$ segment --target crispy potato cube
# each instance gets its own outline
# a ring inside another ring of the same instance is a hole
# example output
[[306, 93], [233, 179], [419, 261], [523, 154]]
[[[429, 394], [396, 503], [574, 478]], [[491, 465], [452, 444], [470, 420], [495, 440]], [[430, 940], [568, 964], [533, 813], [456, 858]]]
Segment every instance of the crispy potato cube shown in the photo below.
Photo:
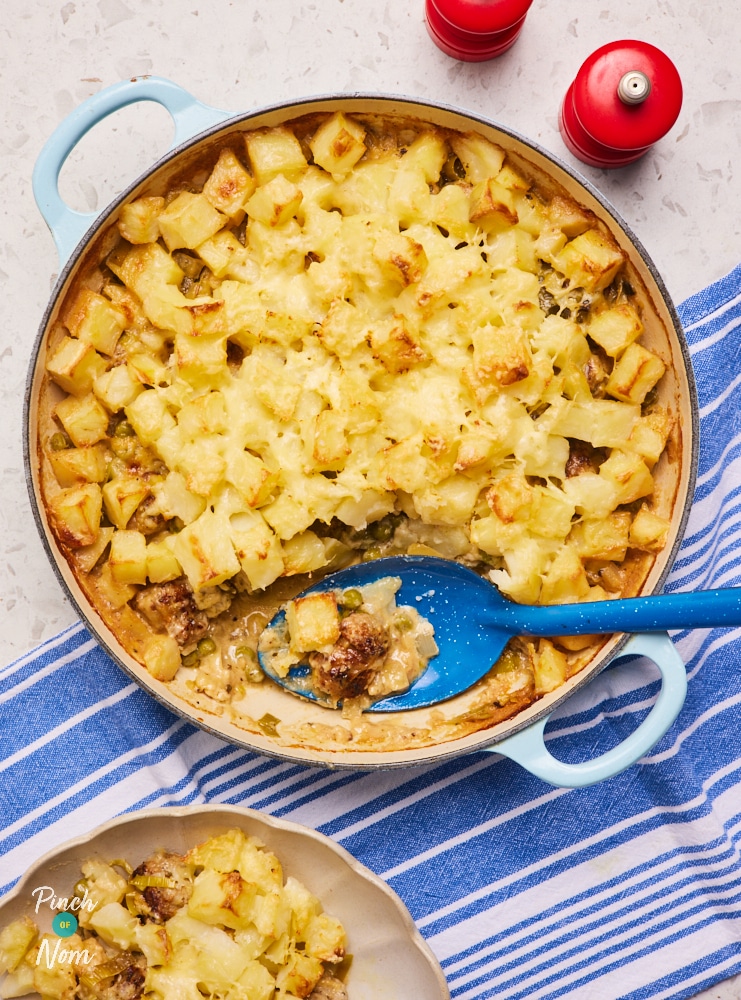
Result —
[[546, 639], [540, 639], [533, 663], [535, 682], [535, 692], [537, 696], [541, 696], [561, 686], [568, 677], [568, 664], [565, 655], [555, 647], [553, 643]]
[[320, 412], [315, 419], [313, 448], [312, 455], [315, 468], [319, 470], [338, 470], [342, 468], [351, 452], [346, 436], [347, 424], [347, 418], [343, 412], [332, 409], [325, 409]]
[[124, 239], [133, 244], [146, 244], [156, 242], [160, 234], [158, 218], [165, 206], [165, 198], [157, 196], [144, 196], [124, 205], [121, 209], [118, 225], [119, 230]]
[[343, 926], [337, 918], [325, 913], [319, 913], [310, 919], [305, 935], [306, 953], [324, 962], [336, 963], [342, 959], [345, 953], [346, 937]]
[[122, 310], [104, 296], [87, 288], [82, 288], [76, 297], [71, 308], [65, 315], [65, 322], [70, 332], [80, 340], [93, 346], [97, 351], [109, 356], [113, 355], [117, 343], [126, 323], [126, 317]]
[[78, 447], [87, 447], [95, 444], [107, 436], [107, 432], [109, 421], [109, 415], [91, 392], [81, 397], [69, 396], [59, 402], [56, 407], [54, 412], [72, 441]]
[[457, 526], [463, 526], [470, 520], [481, 490], [482, 485], [479, 481], [461, 476], [452, 476], [434, 485], [430, 485], [414, 496], [414, 507], [424, 522], [431, 524], [443, 524]]
[[415, 434], [385, 449], [379, 457], [380, 486], [384, 489], [393, 490], [399, 489], [405, 492], [412, 493], [426, 486], [428, 479], [428, 461], [421, 453], [422, 442], [421, 436]]
[[249, 507], [258, 507], [269, 499], [278, 482], [278, 476], [267, 467], [260, 457], [247, 451], [234, 449], [228, 455], [226, 479], [237, 488]]
[[339, 504], [336, 511], [336, 517], [343, 523], [360, 530], [365, 529], [368, 524], [379, 520], [394, 510], [394, 498], [393, 494], [370, 489], [363, 492], [358, 499], [348, 497]]
[[159, 510], [168, 518], [179, 518], [184, 524], [188, 524], [195, 520], [205, 510], [206, 502], [204, 498], [190, 491], [184, 476], [176, 471], [170, 471], [163, 481], [155, 484], [152, 489]]
[[454, 468], [455, 472], [462, 472], [477, 467], [490, 460], [495, 452], [495, 443], [493, 438], [477, 432], [465, 431], [460, 435]]
[[644, 504], [636, 514], [631, 525], [629, 538], [631, 546], [645, 551], [654, 552], [661, 551], [665, 546], [670, 526], [670, 521], [657, 515]]
[[195, 440], [183, 444], [176, 462], [177, 469], [184, 475], [188, 490], [201, 496], [208, 497], [222, 484], [227, 468], [226, 461], [220, 450], [220, 437], [216, 435], [203, 435]]
[[108, 371], [101, 374], [94, 380], [92, 388], [95, 395], [111, 413], [116, 413], [131, 403], [145, 388], [127, 365], [116, 365]]
[[227, 366], [226, 345], [226, 338], [219, 334], [208, 336], [194, 336], [186, 334], [177, 334], [175, 338], [175, 359], [179, 376], [197, 388], [206, 388], [219, 381], [219, 377], [225, 372]]
[[407, 171], [419, 174], [427, 185], [434, 184], [439, 180], [442, 168], [449, 154], [445, 139], [439, 133], [426, 130], [421, 134], [407, 147], [405, 152], [398, 164], [398, 171]]
[[606, 353], [612, 357], [616, 357], [638, 338], [643, 331], [643, 325], [639, 315], [633, 306], [628, 303], [619, 303], [613, 307], [602, 311], [593, 316], [589, 325], [589, 336], [604, 349]]
[[162, 387], [170, 383], [171, 379], [167, 367], [151, 354], [140, 351], [129, 355], [127, 365], [129, 372], [137, 381], [140, 385], [154, 387]]
[[543, 579], [540, 601], [545, 604], [574, 602], [586, 596], [589, 591], [589, 585], [584, 567], [576, 549], [570, 546], [564, 546], [556, 554]]
[[505, 570], [492, 570], [489, 574], [490, 579], [501, 591], [520, 603], [535, 603], [539, 598], [545, 561], [544, 552], [534, 539], [526, 538], [517, 543], [516, 547], [504, 552]]
[[422, 245], [404, 233], [395, 233], [384, 229], [376, 236], [373, 247], [372, 256], [378, 263], [385, 277], [400, 283], [404, 287], [420, 281], [427, 267], [427, 257]]
[[500, 521], [504, 523], [509, 523], [515, 520], [523, 520], [529, 517], [535, 497], [534, 491], [522, 474], [514, 473], [497, 478], [486, 493], [487, 504]]
[[649, 467], [653, 466], [661, 456], [672, 428], [672, 419], [666, 411], [659, 409], [640, 417], [624, 447], [628, 450], [637, 452], [644, 460]]
[[109, 544], [115, 530], [112, 526], [101, 527], [96, 541], [75, 551], [75, 563], [83, 573], [89, 573], [99, 561]]
[[494, 383], [501, 386], [511, 385], [526, 378], [530, 372], [533, 362], [526, 334], [516, 327], [506, 327], [487, 325], [474, 330], [472, 339], [474, 373], [477, 381]]
[[197, 519], [187, 526], [174, 537], [173, 550], [194, 590], [198, 591], [207, 586], [215, 586], [234, 576], [240, 569], [240, 564], [230, 538], [229, 523], [227, 518], [207, 509]]
[[140, 504], [149, 494], [149, 487], [145, 481], [131, 474], [126, 474], [112, 479], [102, 487], [102, 498], [106, 513], [111, 523], [120, 529], [124, 529]]
[[141, 392], [125, 409], [127, 418], [140, 441], [145, 444], [151, 444], [157, 441], [161, 435], [175, 426], [175, 420], [169, 410], [163, 397], [155, 390]]
[[228, 421], [223, 392], [215, 391], [202, 394], [180, 408], [177, 419], [178, 426], [186, 438], [194, 439], [204, 434], [218, 434], [226, 430], [228, 426]]
[[366, 149], [364, 142], [365, 130], [361, 125], [337, 111], [319, 127], [309, 142], [315, 163], [332, 175], [346, 175], [363, 155]]
[[608, 394], [627, 402], [642, 403], [649, 391], [655, 386], [666, 370], [666, 365], [657, 355], [637, 343], [633, 343], [625, 351], [616, 363], [605, 387]]
[[576, 548], [581, 558], [610, 560], [620, 562], [624, 560], [629, 542], [629, 534], [631, 526], [631, 516], [629, 512], [616, 511], [601, 519], [585, 519], [575, 525], [571, 532], [569, 540]]
[[[640, 456], [615, 449], [604, 463], [600, 467], [599, 476], [615, 485], [618, 491], [618, 504], [624, 504], [631, 503], [639, 498], [650, 495], [653, 490], [653, 479], [650, 471]], [[582, 477], [573, 477], [577, 479]]]
[[[40, 940], [39, 945], [40, 950], [37, 956], [38, 960], [33, 966], [33, 980], [34, 990], [46, 1000], [64, 1000], [75, 995], [77, 979], [73, 963], [52, 962], [49, 960], [55, 946], [60, 939], [54, 934], [44, 934]], [[76, 934], [73, 938], [65, 938], [65, 948], [70, 949], [76, 944], [81, 945], [81, 939]]]
[[340, 618], [335, 594], [328, 592], [323, 592], [302, 597], [288, 603], [286, 607], [286, 621], [289, 631], [291, 648], [299, 652], [306, 652], [333, 645], [338, 640], [340, 633]]
[[405, 317], [397, 315], [379, 323], [370, 330], [369, 343], [374, 356], [390, 374], [400, 374], [427, 360], [428, 356], [407, 324]]
[[255, 189], [256, 183], [231, 149], [223, 149], [212, 172], [204, 185], [202, 193], [216, 210], [234, 220], [241, 220], [246, 202]]
[[557, 539], [562, 541], [569, 535], [572, 525], [572, 519], [575, 512], [574, 504], [560, 491], [554, 488], [548, 489], [539, 486], [534, 488], [533, 503], [529, 520], [530, 531], [540, 537]]
[[271, 227], [281, 226], [294, 217], [303, 199], [302, 191], [283, 174], [277, 174], [269, 181], [257, 189], [246, 204], [246, 210], [249, 216]]
[[464, 135], [454, 135], [449, 142], [465, 170], [466, 178], [471, 183], [476, 184], [498, 175], [503, 165], [505, 156], [504, 151], [479, 135], [471, 133]]
[[82, 395], [90, 391], [95, 379], [105, 371], [106, 363], [91, 344], [69, 337], [64, 337], [48, 360], [46, 367], [53, 380], [65, 391], [74, 395]]
[[182, 575], [182, 568], [173, 552], [170, 538], [158, 541], [148, 542], [146, 550], [146, 574], [149, 580], [154, 583], [160, 583], [170, 581]]
[[495, 178], [498, 184], [511, 191], [521, 194], [525, 193], [530, 190], [531, 183], [509, 164], [505, 162], [502, 168]]
[[193, 315], [189, 308], [192, 300], [187, 299], [178, 288], [173, 285], [166, 285], [162, 284], [145, 288], [142, 297], [142, 306], [145, 314], [150, 323], [163, 330], [177, 334], [191, 335], [194, 331]]
[[262, 590], [272, 583], [284, 572], [284, 562], [280, 542], [263, 517], [256, 511], [234, 513], [229, 520], [230, 537], [242, 569], [247, 576], [252, 590]]
[[320, 960], [309, 955], [294, 951], [289, 957], [287, 963], [282, 966], [276, 976], [276, 985], [281, 993], [285, 992], [287, 996], [309, 997], [323, 974], [323, 967]]
[[308, 167], [298, 139], [286, 126], [271, 129], [246, 133], [245, 139], [248, 155], [255, 179], [259, 185], [263, 185], [278, 174], [283, 174], [290, 179], [303, 172]]
[[329, 559], [328, 552], [323, 540], [311, 531], [305, 531], [282, 543], [282, 549], [284, 565], [284, 575], [288, 576], [305, 573], [310, 573], [327, 566]]
[[[179, 647], [175, 639], [168, 635], [157, 635], [150, 638], [143, 653], [144, 664], [151, 675], [158, 681], [166, 682], [173, 679], [181, 665], [181, 656]], [[137, 945], [140, 941], [139, 933], [142, 929], [136, 920], [136, 927], [134, 933]]]
[[196, 248], [197, 253], [217, 278], [228, 276], [240, 281], [252, 283], [259, 277], [259, 268], [249, 252], [229, 230], [221, 230]]
[[111, 540], [109, 562], [113, 579], [120, 583], [141, 584], [146, 583], [147, 573], [146, 540], [144, 535], [136, 530], [117, 530]]
[[37, 928], [33, 921], [26, 915], [9, 924], [0, 931], [0, 975], [6, 972], [15, 970], [35, 940], [38, 934]]
[[562, 486], [563, 492], [574, 505], [577, 513], [597, 519], [606, 517], [620, 502], [620, 488], [614, 480], [592, 472], [584, 472], [564, 480]]
[[609, 400], [591, 399], [587, 401], [573, 401], [558, 414], [551, 428], [553, 432], [563, 436], [589, 442], [595, 447], [618, 447], [629, 439], [640, 416], [639, 405], [631, 406]]
[[235, 929], [247, 926], [251, 921], [254, 910], [254, 902], [257, 892], [257, 887], [246, 882], [237, 871], [222, 873], [206, 867], [195, 879], [192, 894], [187, 905], [187, 911], [189, 916], [209, 925], [222, 925]]
[[589, 291], [601, 290], [611, 283], [624, 261], [624, 254], [610, 235], [594, 227], [577, 236], [567, 244], [553, 259], [554, 267], [570, 278], [575, 286], [580, 286]]
[[51, 451], [48, 456], [56, 478], [59, 484], [64, 487], [69, 487], [81, 483], [100, 483], [106, 481], [108, 474], [108, 465], [107, 452], [105, 446], [100, 444], [96, 444], [88, 447], [64, 449], [59, 451]]
[[101, 488], [96, 484], [90, 483], [64, 489], [51, 498], [49, 505], [52, 519], [57, 533], [62, 543], [70, 548], [76, 549], [93, 544], [96, 540], [100, 529], [100, 521], [102, 510], [102, 499]]
[[317, 334], [322, 343], [331, 351], [335, 353], [341, 358], [347, 358], [364, 341], [366, 334], [366, 329], [363, 322], [363, 315], [359, 309], [339, 296], [332, 301], [326, 315], [323, 320]]
[[151, 292], [168, 285], [178, 286], [185, 276], [182, 270], [170, 254], [156, 242], [129, 248], [123, 247], [115, 249], [106, 259], [107, 265], [120, 280], [143, 301]]
[[17, 997], [24, 997], [35, 992], [34, 977], [35, 966], [27, 962], [22, 962], [15, 971], [7, 973], [3, 981], [3, 991], [6, 998]]
[[499, 228], [516, 225], [518, 221], [518, 216], [512, 192], [493, 178], [489, 178], [475, 185], [471, 193], [469, 220], [487, 228], [491, 226]]
[[471, 223], [469, 218], [470, 208], [470, 190], [468, 186], [460, 183], [452, 183], [444, 186], [437, 192], [430, 195], [427, 203], [428, 219], [446, 230], [458, 239], [472, 241], [476, 231], [475, 225]]
[[159, 215], [158, 223], [161, 234], [170, 252], [182, 248], [193, 249], [210, 237], [225, 225], [227, 219], [221, 212], [217, 211], [203, 194], [196, 194], [189, 192], [180, 192]]
[[241, 853], [246, 844], [247, 839], [243, 831], [237, 827], [222, 834], [214, 836], [190, 849], [186, 856], [187, 863], [202, 868], [209, 868], [223, 874], [238, 870]]
[[303, 531], [316, 519], [309, 507], [292, 496], [284, 490], [277, 498], [268, 505], [261, 508], [261, 512], [267, 522], [275, 532], [279, 539], [286, 540]]
[[561, 195], [555, 195], [550, 201], [547, 208], [547, 215], [552, 224], [559, 228], [569, 239], [574, 238], [592, 227], [596, 221], [594, 215], [583, 209], [572, 199]]

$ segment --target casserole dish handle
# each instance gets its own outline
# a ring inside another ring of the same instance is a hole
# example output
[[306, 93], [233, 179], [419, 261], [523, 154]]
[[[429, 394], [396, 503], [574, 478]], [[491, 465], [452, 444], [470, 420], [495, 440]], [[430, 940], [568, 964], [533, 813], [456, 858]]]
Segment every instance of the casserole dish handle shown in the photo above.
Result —
[[662, 685], [659, 695], [648, 716], [630, 736], [616, 747], [591, 760], [576, 764], [565, 763], [552, 756], [546, 748], [544, 740], [544, 730], [551, 716], [544, 717], [523, 730], [487, 749], [491, 752], [499, 753], [511, 759], [539, 778], [556, 786], [569, 788], [584, 787], [613, 777], [637, 761], [659, 741], [677, 718], [685, 700], [687, 685], [685, 666], [667, 633], [635, 634], [620, 652], [618, 658], [640, 655], [647, 657], [658, 666], [662, 677]]
[[82, 237], [93, 224], [100, 213], [83, 213], [70, 209], [60, 196], [58, 184], [61, 169], [73, 149], [95, 124], [112, 114], [132, 104], [144, 101], [152, 101], [164, 107], [174, 120], [175, 130], [171, 150], [199, 132], [232, 116], [232, 113], [219, 110], [203, 104], [178, 85], [164, 78], [151, 76], [134, 78], [108, 87], [90, 97], [61, 122], [42, 148], [33, 171], [33, 193], [39, 209], [52, 234], [62, 263], [66, 261]]

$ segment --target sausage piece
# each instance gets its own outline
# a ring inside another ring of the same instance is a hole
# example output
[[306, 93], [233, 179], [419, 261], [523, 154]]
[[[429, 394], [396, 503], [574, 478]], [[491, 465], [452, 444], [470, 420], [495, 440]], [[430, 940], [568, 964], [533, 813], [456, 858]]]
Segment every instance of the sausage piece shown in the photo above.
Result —
[[314, 653], [308, 658], [314, 672], [314, 681], [317, 688], [335, 701], [359, 696], [367, 690], [388, 650], [389, 640], [387, 629], [377, 618], [365, 612], [359, 611], [350, 614], [341, 621], [339, 639], [329, 654]]

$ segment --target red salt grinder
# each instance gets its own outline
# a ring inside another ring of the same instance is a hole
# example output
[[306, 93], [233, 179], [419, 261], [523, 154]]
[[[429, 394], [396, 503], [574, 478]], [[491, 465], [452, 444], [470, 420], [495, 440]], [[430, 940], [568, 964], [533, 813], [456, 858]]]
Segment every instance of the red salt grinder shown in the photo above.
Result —
[[425, 0], [426, 21], [429, 34], [440, 49], [451, 57], [465, 61], [483, 61], [496, 57], [513, 45], [523, 26], [527, 12], [534, 0]]
[[622, 40], [605, 45], [598, 49], [584, 62], [567, 92], [560, 110], [559, 125], [564, 143], [574, 155], [589, 165], [606, 168], [619, 167], [633, 162], [645, 154], [650, 147], [667, 133], [678, 117], [682, 102], [682, 84], [676, 67], [663, 52], [651, 44], [639, 41]]

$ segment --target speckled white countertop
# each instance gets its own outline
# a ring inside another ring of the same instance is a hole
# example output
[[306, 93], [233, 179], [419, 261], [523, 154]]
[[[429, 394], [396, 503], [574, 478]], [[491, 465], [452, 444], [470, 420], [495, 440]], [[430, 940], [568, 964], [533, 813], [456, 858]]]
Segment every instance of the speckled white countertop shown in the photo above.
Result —
[[[535, 0], [517, 45], [497, 60], [475, 64], [454, 61], [435, 48], [425, 31], [422, 0], [64, 0], [30, 4], [25, 0], [5, 0], [0, 28], [0, 215], [0, 276], [3, 306], [0, 333], [0, 445], [4, 502], [0, 507], [0, 606], [5, 664], [77, 618], [51, 571], [33, 522], [25, 486], [22, 453], [22, 400], [32, 344], [59, 267], [53, 243], [34, 203], [30, 180], [36, 156], [55, 126], [81, 101], [104, 86], [135, 75], [154, 74], [173, 79], [207, 104], [235, 112], [309, 95], [358, 91], [406, 94], [456, 105], [490, 117], [529, 137], [580, 169], [614, 204], [645, 245], [677, 302], [726, 273], [741, 260], [741, 177], [736, 170], [741, 145], [741, 69], [738, 58], [741, 33], [735, 0], [707, 4], [699, 0], [627, 0], [610, 5], [593, 0]], [[596, 170], [578, 163], [564, 148], [556, 124], [560, 101], [584, 59], [599, 45], [622, 38], [638, 38], [660, 46], [676, 64], [684, 83], [684, 105], [675, 127], [639, 163], [616, 171]], [[88, 211], [104, 208], [113, 196], [168, 148], [173, 129], [166, 111], [150, 104], [126, 109], [100, 125], [75, 150], [62, 171], [61, 190], [70, 207]], [[708, 999], [738, 997], [741, 985], [728, 983], [701, 995]]]

